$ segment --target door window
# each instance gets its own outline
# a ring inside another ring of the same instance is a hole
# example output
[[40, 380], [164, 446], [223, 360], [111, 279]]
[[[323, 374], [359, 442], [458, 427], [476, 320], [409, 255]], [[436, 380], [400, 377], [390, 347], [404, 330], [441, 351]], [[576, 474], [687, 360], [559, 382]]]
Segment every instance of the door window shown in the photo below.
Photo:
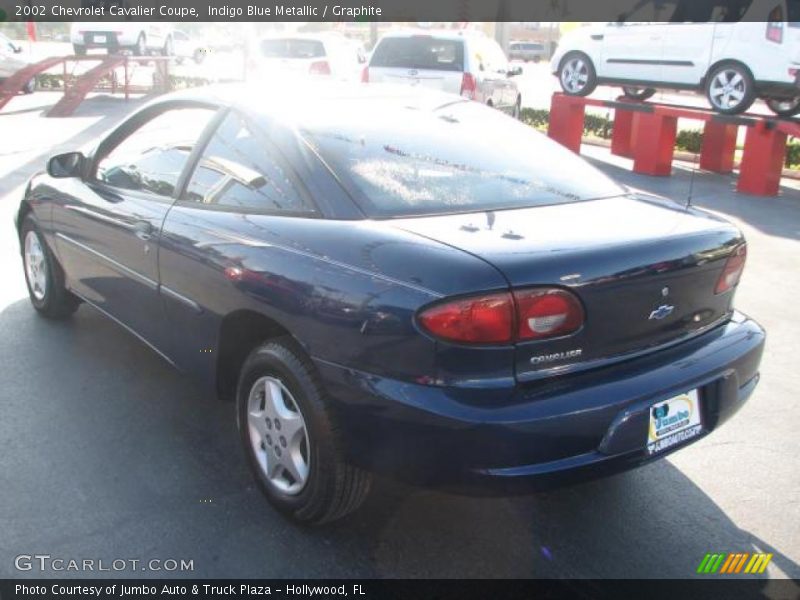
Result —
[[313, 205], [299, 190], [293, 174], [281, 156], [280, 152], [258, 126], [233, 112], [225, 120], [211, 139], [191, 177], [182, 199], [205, 205], [269, 212], [283, 212], [292, 214], [316, 212]]
[[147, 192], [168, 198], [173, 195], [178, 179], [195, 144], [214, 113], [213, 109], [201, 108], [182, 108], [165, 111], [143, 124], [114, 147], [97, 165], [96, 176], [98, 180], [117, 188]]

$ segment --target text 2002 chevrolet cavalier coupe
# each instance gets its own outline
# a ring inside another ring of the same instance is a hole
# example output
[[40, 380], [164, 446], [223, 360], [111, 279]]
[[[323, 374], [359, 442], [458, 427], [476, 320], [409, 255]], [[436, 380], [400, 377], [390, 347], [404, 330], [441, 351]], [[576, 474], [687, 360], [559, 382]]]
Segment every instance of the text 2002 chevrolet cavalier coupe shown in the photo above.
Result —
[[16, 218], [32, 305], [46, 317], [66, 317], [85, 301], [125, 326], [170, 362], [215, 386], [222, 398], [235, 399], [243, 447], [261, 488], [275, 506], [298, 521], [321, 522], [341, 517], [362, 503], [374, 472], [388, 473], [415, 483], [464, 490], [524, 491], [622, 470], [656, 459], [713, 431], [740, 408], [756, 386], [765, 333], [755, 322], [733, 309], [733, 296], [745, 262], [746, 245], [738, 229], [717, 217], [664, 200], [630, 193], [566, 150], [517, 121], [478, 104], [432, 92], [384, 90], [319, 87], [288, 100], [235, 88], [181, 93], [155, 100], [127, 119], [89, 153], [60, 154], [27, 187]]

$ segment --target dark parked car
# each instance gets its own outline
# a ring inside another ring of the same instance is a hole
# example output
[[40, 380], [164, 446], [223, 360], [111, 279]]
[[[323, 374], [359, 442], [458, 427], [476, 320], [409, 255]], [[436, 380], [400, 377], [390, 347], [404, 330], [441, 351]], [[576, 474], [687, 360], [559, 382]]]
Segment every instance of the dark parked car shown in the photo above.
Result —
[[524, 491], [627, 469], [660, 457], [713, 431], [741, 407], [756, 385], [765, 332], [733, 307], [733, 295], [744, 265], [746, 245], [739, 230], [715, 216], [662, 199], [631, 194], [564, 148], [508, 116], [455, 96], [404, 88], [330, 86], [298, 91], [292, 98], [238, 88], [186, 92], [157, 99], [128, 118], [89, 154], [56, 155], [27, 187], [16, 218], [31, 301], [44, 317], [66, 317], [85, 301], [129, 329], [168, 361], [215, 386], [222, 398], [235, 400], [242, 441], [257, 480], [271, 502], [294, 519], [313, 523], [338, 518], [359, 506], [369, 489], [371, 472], [388, 473], [414, 483], [464, 490]]

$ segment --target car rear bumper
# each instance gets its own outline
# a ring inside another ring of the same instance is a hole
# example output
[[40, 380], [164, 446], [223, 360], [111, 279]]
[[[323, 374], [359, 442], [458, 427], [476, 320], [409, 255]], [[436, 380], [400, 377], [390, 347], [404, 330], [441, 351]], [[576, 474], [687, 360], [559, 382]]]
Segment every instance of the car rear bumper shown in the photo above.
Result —
[[692, 389], [699, 389], [703, 431], [694, 441], [714, 431], [740, 408], [755, 388], [766, 334], [758, 324], [737, 312], [730, 322], [681, 345], [609, 367], [508, 388], [445, 388], [404, 382], [357, 371], [322, 361], [316, 361], [326, 386], [335, 403], [349, 459], [363, 468], [395, 476], [417, 484], [447, 488], [471, 493], [522, 492], [566, 484], [629, 469], [664, 456], [686, 444], [680, 444], [652, 457], [645, 450], [650, 409], [655, 403]]

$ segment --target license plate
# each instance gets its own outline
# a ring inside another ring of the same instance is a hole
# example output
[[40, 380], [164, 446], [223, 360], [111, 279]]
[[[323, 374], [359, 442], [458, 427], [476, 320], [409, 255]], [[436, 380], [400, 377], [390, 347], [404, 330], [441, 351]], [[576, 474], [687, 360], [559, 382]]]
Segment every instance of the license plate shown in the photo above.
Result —
[[648, 454], [653, 455], [667, 450], [698, 436], [702, 431], [702, 427], [699, 395], [696, 389], [655, 404], [650, 408], [647, 447]]
[[106, 43], [107, 39], [105, 35], [94, 35], [93, 38], [94, 43]]

